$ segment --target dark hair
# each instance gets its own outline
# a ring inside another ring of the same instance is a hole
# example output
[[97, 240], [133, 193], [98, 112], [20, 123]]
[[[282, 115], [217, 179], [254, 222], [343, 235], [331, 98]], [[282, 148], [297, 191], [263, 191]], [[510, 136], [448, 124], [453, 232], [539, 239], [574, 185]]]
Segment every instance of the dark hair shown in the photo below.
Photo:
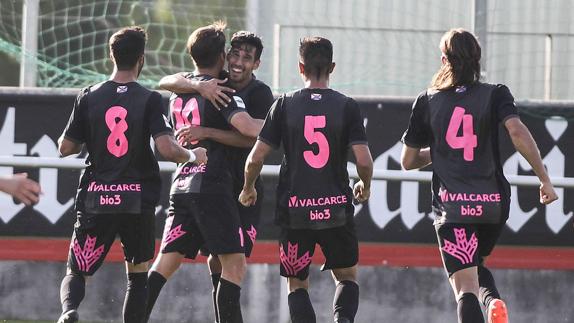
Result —
[[224, 31], [226, 27], [226, 23], [222, 21], [216, 21], [210, 25], [198, 28], [192, 33], [188, 39], [186, 47], [193, 60], [195, 65], [199, 68], [211, 68], [217, 63], [218, 55], [225, 53], [225, 48], [226, 38]]
[[332, 44], [328, 39], [320, 37], [305, 37], [300, 40], [299, 54], [301, 63], [303, 63], [305, 70], [305, 75], [309, 76], [313, 75], [319, 78], [323, 75], [328, 75], [331, 69], [333, 54], [333, 48]]
[[471, 33], [463, 29], [460, 28], [456, 29], [451, 29], [442, 36], [439, 46], [442, 53], [446, 58], [447, 62], [443, 64], [432, 80], [431, 87], [438, 90], [445, 90], [457, 86], [475, 83], [480, 79], [480, 70], [481, 48], [475, 36]]
[[255, 61], [260, 60], [261, 55], [263, 50], [263, 46], [261, 38], [253, 32], [245, 31], [239, 31], [234, 33], [231, 39], [231, 48], [240, 48], [244, 45], [250, 46], [255, 48]]
[[143, 28], [136, 26], [132, 26], [123, 28], [112, 35], [109, 40], [109, 48], [115, 62], [115, 64], [118, 70], [130, 70], [135, 67], [141, 56], [144, 55], [145, 46], [147, 38], [147, 34]]

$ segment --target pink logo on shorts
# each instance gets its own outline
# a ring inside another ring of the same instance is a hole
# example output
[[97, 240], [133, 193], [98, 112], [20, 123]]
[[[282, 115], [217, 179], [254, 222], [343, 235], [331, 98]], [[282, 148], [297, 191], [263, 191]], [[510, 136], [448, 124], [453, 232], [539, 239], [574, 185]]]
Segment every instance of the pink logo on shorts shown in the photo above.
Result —
[[[166, 232], [164, 232], [164, 235], [162, 243], [162, 248], [164, 247], [175, 240], [181, 237], [187, 233], [186, 231], [182, 230], [182, 223], [174, 228]], [[170, 225], [171, 227], [171, 222]]]
[[458, 259], [464, 265], [472, 262], [473, 258], [478, 246], [478, 241], [474, 233], [472, 235], [468, 241], [466, 237], [466, 232], [464, 228], [458, 229], [455, 228], [454, 231], [456, 239], [456, 244], [444, 239], [444, 245], [442, 250], [454, 257]]
[[89, 272], [91, 267], [100, 259], [104, 252], [104, 245], [100, 245], [97, 249], [94, 250], [96, 242], [97, 237], [92, 237], [88, 234], [83, 248], [79, 244], [77, 239], [74, 239], [72, 246], [72, 249], [79, 269], [83, 272]]
[[298, 244], [292, 244], [288, 241], [287, 250], [288, 248], [287, 255], [285, 254], [283, 245], [280, 246], [280, 261], [287, 274], [290, 276], [295, 276], [303, 269], [308, 266], [311, 262], [311, 258], [308, 251], [299, 258], [297, 258], [298, 248]]
[[253, 225], [250, 226], [252, 227], [248, 230], [246, 230], [246, 231], [252, 242], [252, 244], [254, 244], [256, 239], [257, 231]]

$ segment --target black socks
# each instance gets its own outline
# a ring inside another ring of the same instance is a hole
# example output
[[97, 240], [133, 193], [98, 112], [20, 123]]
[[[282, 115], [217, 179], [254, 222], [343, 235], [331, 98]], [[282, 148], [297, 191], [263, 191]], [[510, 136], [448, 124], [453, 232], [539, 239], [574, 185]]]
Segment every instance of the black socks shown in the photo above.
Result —
[[458, 323], [484, 323], [484, 319], [483, 316], [478, 299], [473, 293], [464, 293], [458, 302], [457, 312], [458, 316]]
[[60, 295], [62, 307], [62, 313], [66, 312], [73, 309], [78, 309], [79, 306], [85, 295], [85, 281], [84, 276], [77, 274], [67, 274], [63, 279], [61, 284]]
[[143, 322], [146, 316], [148, 292], [147, 272], [142, 272], [138, 273], [128, 273], [128, 278], [127, 287], [123, 310], [123, 315], [124, 323], [139, 323]]
[[500, 299], [500, 295], [496, 287], [493, 275], [485, 266], [478, 266], [479, 290], [479, 296], [481, 303], [487, 308], [492, 300], [496, 299]]
[[288, 301], [290, 314], [292, 323], [316, 323], [316, 318], [315, 313], [308, 294], [307, 290], [303, 288], [299, 288], [288, 295]]
[[155, 271], [150, 271], [147, 278], [148, 280], [148, 294], [146, 310], [146, 317], [144, 322], [148, 321], [154, 306], [161, 291], [167, 280], [159, 273]]
[[334, 311], [334, 316], [335, 322], [353, 322], [358, 309], [359, 301], [359, 286], [355, 282], [347, 280], [343, 280], [345, 281], [340, 281], [337, 285], [335, 294], [333, 307]]
[[217, 305], [219, 316], [219, 323], [243, 323], [240, 304], [240, 292], [241, 288], [237, 285], [222, 278], [220, 278], [217, 293]]

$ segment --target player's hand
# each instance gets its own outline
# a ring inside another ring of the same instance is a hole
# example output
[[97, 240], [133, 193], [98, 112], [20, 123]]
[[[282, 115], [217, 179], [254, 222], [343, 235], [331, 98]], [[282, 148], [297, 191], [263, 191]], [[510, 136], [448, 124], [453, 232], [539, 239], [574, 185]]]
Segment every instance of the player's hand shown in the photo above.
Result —
[[356, 200], [360, 203], [364, 202], [368, 200], [370, 196], [370, 187], [365, 187], [365, 183], [361, 180], [356, 183], [355, 183], [353, 191], [355, 200]]
[[201, 96], [206, 99], [210, 101], [217, 109], [221, 109], [223, 107], [227, 107], [231, 99], [225, 92], [234, 93], [235, 91], [234, 89], [220, 85], [227, 82], [227, 78], [222, 80], [216, 78], [206, 81], [201, 81], [199, 84], [198, 91]]
[[199, 147], [192, 149], [192, 151], [195, 154], [196, 158], [194, 162], [196, 164], [206, 164], [208, 160], [207, 154], [207, 150], [205, 148], [201, 147]]
[[244, 187], [240, 194], [238, 199], [241, 204], [246, 207], [247, 207], [251, 206], [256, 204], [257, 199], [257, 192], [255, 188], [254, 187], [248, 188]]
[[539, 190], [540, 196], [540, 203], [543, 204], [549, 204], [558, 199], [558, 197], [551, 183], [541, 183]]
[[184, 146], [189, 143], [200, 141], [206, 139], [206, 132], [204, 127], [198, 126], [184, 126], [176, 131], [175, 135], [179, 144]]
[[12, 176], [14, 177], [2, 179], [3, 184], [2, 186], [2, 190], [11, 195], [15, 197], [16, 199], [29, 206], [38, 203], [39, 199], [39, 194], [41, 193], [41, 189], [40, 185], [36, 182], [32, 180], [27, 178], [27, 173], [19, 173]]

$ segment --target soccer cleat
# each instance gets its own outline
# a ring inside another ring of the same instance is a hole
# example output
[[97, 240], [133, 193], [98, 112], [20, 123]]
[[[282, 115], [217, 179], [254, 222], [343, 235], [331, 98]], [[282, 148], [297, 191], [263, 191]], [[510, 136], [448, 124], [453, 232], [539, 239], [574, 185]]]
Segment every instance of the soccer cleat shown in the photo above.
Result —
[[75, 323], [79, 321], [79, 315], [77, 311], [78, 310], [72, 309], [62, 314], [58, 320], [57, 323]]
[[506, 305], [503, 301], [499, 299], [494, 299], [496, 300], [491, 301], [489, 305], [487, 313], [488, 315], [488, 323], [508, 323], [508, 314]]

